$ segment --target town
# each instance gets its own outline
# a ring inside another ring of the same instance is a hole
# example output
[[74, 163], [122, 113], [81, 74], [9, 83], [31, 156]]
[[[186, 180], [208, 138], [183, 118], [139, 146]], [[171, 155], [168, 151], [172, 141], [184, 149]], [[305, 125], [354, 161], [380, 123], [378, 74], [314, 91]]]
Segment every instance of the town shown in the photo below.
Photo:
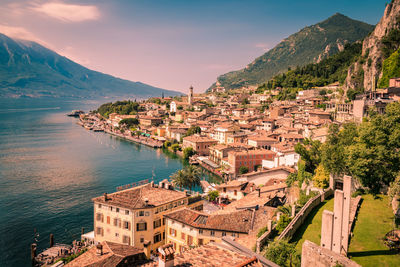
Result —
[[[66, 266], [275, 266], [286, 263], [273, 261], [268, 257], [269, 243], [284, 251], [294, 264], [300, 265], [300, 254], [294, 250], [286, 251], [282, 246], [293, 238], [315, 208], [325, 201], [334, 201], [334, 212], [327, 210], [320, 214], [320, 244], [317, 236], [313, 241], [303, 240], [301, 250], [301, 266], [360, 266], [355, 262], [347, 258], [349, 242], [362, 201], [361, 195], [355, 194], [364, 187], [351, 176], [330, 174], [320, 163], [311, 173], [304, 170], [310, 162], [306, 157], [307, 151], [329, 142], [334, 129], [343, 125], [358, 125], [372, 112], [384, 115], [386, 107], [398, 102], [400, 95], [400, 78], [392, 78], [388, 88], [380, 89], [372, 88], [351, 101], [342, 95], [338, 84], [298, 92], [295, 100], [276, 101], [280, 88], [259, 92], [259, 88], [243, 88], [228, 92], [218, 84], [212, 91], [202, 94], [193, 94], [193, 87], [189, 88], [187, 96], [151, 98], [143, 101], [122, 101], [104, 104], [96, 111], [79, 115], [79, 124], [89, 130], [102, 131], [138, 143], [179, 155], [192, 165], [159, 182], [147, 180], [118, 187], [116, 192], [106, 192], [101, 196], [93, 198], [94, 216], [94, 231], [82, 234], [79, 249], [64, 249], [64, 254], [53, 247], [57, 254], [50, 257], [46, 251], [33, 258], [39, 262], [50, 265], [56, 260], [72, 253], [88, 251], [69, 262]], [[210, 183], [200, 178], [200, 168], [219, 177], [220, 184]], [[393, 231], [385, 238], [398, 244], [399, 232]], [[200, 185], [203, 193], [189, 190]], [[64, 262], [60, 261], [52, 266], [63, 266]]]

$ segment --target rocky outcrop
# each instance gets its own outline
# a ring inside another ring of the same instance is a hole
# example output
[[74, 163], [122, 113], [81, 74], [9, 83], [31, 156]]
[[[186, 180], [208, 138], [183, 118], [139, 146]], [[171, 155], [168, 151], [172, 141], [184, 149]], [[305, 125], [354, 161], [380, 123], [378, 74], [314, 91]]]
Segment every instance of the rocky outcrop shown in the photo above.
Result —
[[[400, 15], [400, 0], [394, 0], [386, 6], [384, 14], [380, 21], [376, 26], [373, 32], [364, 39], [362, 49], [362, 57], [359, 62], [354, 64], [350, 67], [346, 81], [346, 87], [354, 89], [360, 86], [367, 90], [371, 90], [373, 81], [377, 83], [382, 74], [382, 64], [384, 59], [382, 49], [382, 38], [386, 36], [392, 29], [398, 28]], [[361, 79], [361, 86], [359, 83]]]

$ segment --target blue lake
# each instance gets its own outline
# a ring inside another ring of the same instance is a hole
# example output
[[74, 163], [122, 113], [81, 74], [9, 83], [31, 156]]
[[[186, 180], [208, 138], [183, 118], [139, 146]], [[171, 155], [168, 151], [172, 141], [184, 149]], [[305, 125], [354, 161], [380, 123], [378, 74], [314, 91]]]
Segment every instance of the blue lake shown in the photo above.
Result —
[[86, 130], [76, 124], [77, 119], [65, 116], [66, 113], [74, 109], [83, 109], [87, 111], [96, 108], [101, 102], [90, 101], [20, 100], [0, 100], [0, 266], [30, 266], [30, 245], [34, 239], [34, 228], [39, 233], [38, 250], [48, 247], [50, 233], [54, 234], [56, 243], [68, 243], [80, 237], [81, 227], [90, 232], [93, 226], [93, 209], [91, 199], [106, 192], [114, 192], [117, 186], [151, 178], [153, 170], [157, 181], [167, 178], [174, 172], [182, 167], [181, 159], [165, 155], [162, 151], [131, 143], [103, 133], [94, 133]]

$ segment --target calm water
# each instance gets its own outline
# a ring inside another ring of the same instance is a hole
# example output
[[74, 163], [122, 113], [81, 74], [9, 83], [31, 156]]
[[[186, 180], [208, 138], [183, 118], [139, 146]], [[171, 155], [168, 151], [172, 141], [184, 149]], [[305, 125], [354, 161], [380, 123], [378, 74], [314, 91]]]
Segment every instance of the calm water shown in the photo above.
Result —
[[69, 243], [80, 236], [81, 227], [91, 231], [93, 226], [93, 211], [91, 199], [105, 192], [113, 192], [117, 186], [152, 177], [152, 169], [155, 173], [155, 181], [163, 179], [182, 167], [181, 161], [164, 155], [161, 150], [156, 150], [124, 141], [106, 134], [87, 131], [76, 124], [76, 119], [65, 116], [65, 113], [75, 109], [93, 110], [98, 104], [94, 102], [58, 102], [46, 100], [0, 100], [0, 266], [30, 266], [30, 245], [33, 241], [34, 227], [39, 233], [39, 251], [47, 247], [50, 233], [54, 234], [56, 243]]

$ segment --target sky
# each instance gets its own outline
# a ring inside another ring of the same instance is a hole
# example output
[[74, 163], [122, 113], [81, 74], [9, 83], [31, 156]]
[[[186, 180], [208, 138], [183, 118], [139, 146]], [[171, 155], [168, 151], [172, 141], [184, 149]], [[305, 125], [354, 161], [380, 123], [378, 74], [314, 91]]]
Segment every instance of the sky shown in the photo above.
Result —
[[138, 81], [162, 88], [184, 92], [193, 84], [194, 92], [204, 92], [220, 75], [230, 71], [241, 69], [273, 47], [283, 39], [307, 26], [315, 24], [339, 12], [354, 19], [372, 24], [376, 24], [384, 13], [385, 4], [391, 0], [248, 0], [83, 0], [79, 1], [65, 0], [0, 0], [0, 32], [14, 38], [33, 40], [86, 67], [132, 81]]

